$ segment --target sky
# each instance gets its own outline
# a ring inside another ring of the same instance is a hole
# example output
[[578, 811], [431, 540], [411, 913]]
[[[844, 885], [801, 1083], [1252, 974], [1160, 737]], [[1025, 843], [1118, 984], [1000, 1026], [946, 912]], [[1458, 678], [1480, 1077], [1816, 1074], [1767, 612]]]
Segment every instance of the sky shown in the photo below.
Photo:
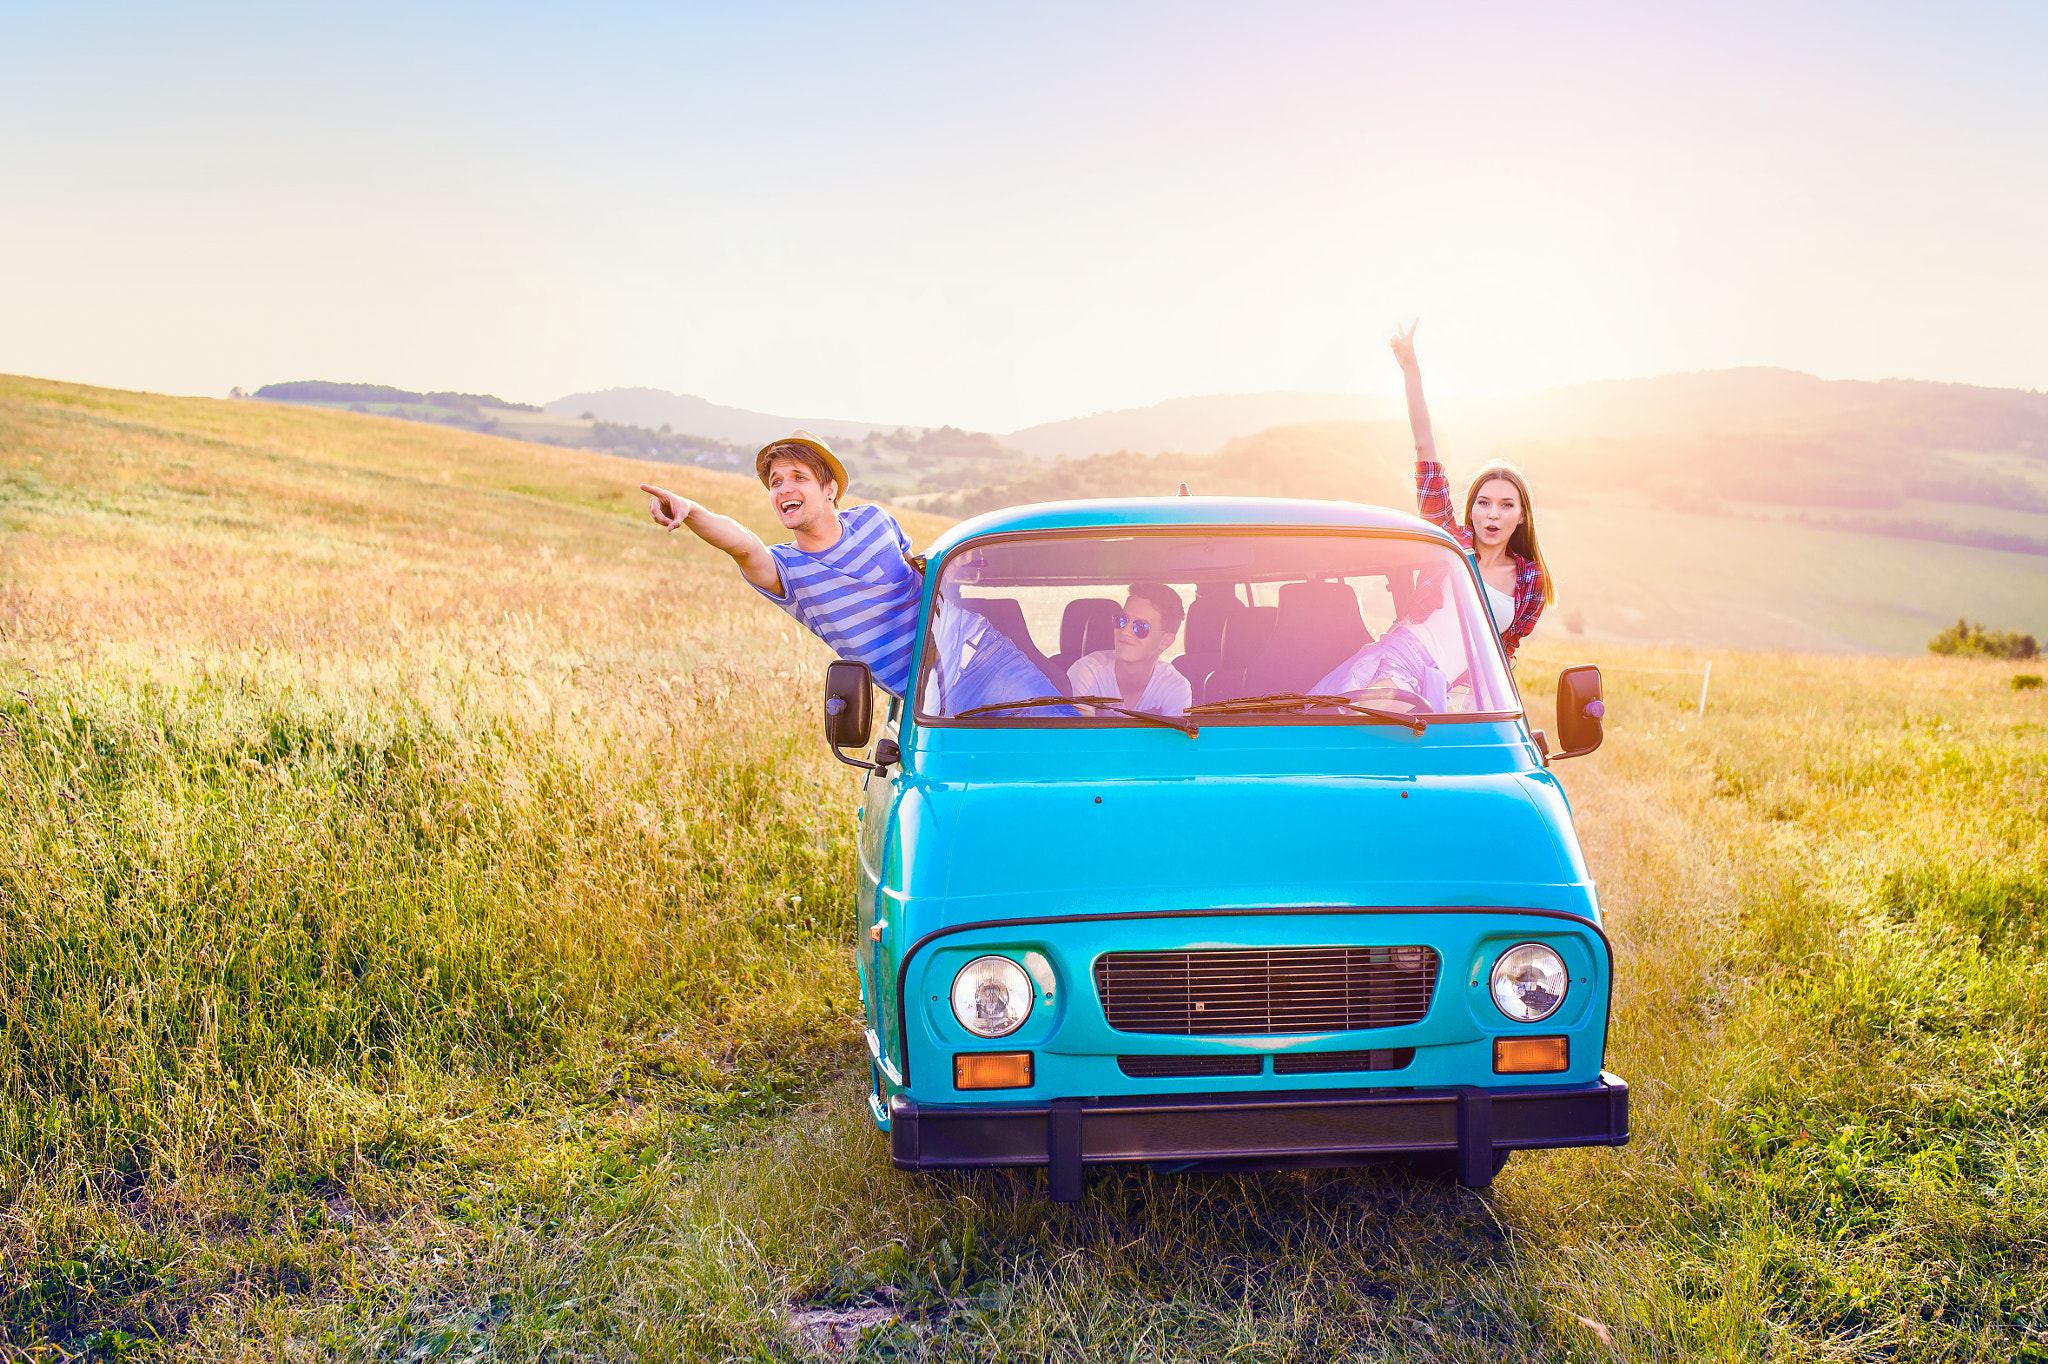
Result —
[[0, 2], [0, 371], [183, 394], [312, 377], [546, 401], [574, 391], [644, 384], [774, 413], [995, 430], [1205, 392], [1396, 390], [1385, 338], [1397, 320], [1420, 315], [1424, 370], [1438, 393], [1483, 395], [1601, 379], [1761, 363], [1838, 378], [1900, 377], [2048, 389], [2048, 6], [2037, 4], [1000, 4], [119, 5]]

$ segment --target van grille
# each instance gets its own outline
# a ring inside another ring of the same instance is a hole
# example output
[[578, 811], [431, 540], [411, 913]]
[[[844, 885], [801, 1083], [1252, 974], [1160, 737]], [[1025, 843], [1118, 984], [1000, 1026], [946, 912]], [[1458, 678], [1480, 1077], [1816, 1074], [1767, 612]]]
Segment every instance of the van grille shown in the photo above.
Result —
[[1309, 1053], [1283, 1053], [1275, 1057], [1274, 1073], [1278, 1075], [1339, 1073], [1401, 1070], [1413, 1062], [1415, 1048], [1405, 1048]]
[[1438, 955], [1426, 945], [1135, 952], [1108, 953], [1095, 962], [1095, 982], [1110, 1027], [1123, 1032], [1182, 1035], [1270, 1035], [1386, 1028], [1419, 1022], [1428, 1012], [1438, 968]]
[[1161, 1078], [1215, 1076], [1253, 1076], [1263, 1073], [1264, 1055], [1240, 1056], [1148, 1056], [1118, 1056], [1118, 1065], [1123, 1074], [1135, 1078]]

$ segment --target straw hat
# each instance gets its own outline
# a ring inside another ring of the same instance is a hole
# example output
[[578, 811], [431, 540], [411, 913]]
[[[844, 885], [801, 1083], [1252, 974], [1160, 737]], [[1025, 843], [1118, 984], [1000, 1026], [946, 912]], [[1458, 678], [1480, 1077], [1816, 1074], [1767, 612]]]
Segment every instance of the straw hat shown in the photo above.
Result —
[[846, 496], [849, 480], [844, 464], [821, 439], [799, 428], [786, 437], [771, 441], [757, 452], [757, 473], [763, 483], [767, 483], [770, 465], [769, 452], [777, 447], [792, 444], [802, 445], [813, 451], [823, 460], [837, 485], [839, 497]]

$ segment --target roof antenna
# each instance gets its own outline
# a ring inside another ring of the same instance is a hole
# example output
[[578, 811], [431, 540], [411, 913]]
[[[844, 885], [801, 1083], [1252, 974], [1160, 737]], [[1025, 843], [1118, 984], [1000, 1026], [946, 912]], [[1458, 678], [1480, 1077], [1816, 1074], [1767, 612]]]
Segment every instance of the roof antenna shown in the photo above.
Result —
[[1187, 497], [1191, 496], [1188, 484], [1185, 482], [1180, 482], [1178, 496], [1183, 497]]

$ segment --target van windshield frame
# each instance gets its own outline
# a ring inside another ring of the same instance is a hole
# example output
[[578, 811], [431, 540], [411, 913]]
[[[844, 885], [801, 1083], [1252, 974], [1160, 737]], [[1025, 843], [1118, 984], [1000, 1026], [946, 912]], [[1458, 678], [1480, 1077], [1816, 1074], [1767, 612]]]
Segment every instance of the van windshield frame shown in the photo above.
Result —
[[[1229, 558], [1228, 540], [1289, 538], [1397, 541], [1438, 551], [1450, 572], [1442, 577], [1447, 599], [1457, 597], [1458, 635], [1465, 642], [1467, 667], [1491, 671], [1488, 683], [1503, 707], [1461, 711], [1417, 709], [1427, 725], [1514, 722], [1526, 718], [1526, 709], [1506, 653], [1486, 613], [1467, 554], [1442, 537], [1393, 528], [1301, 526], [1146, 526], [1078, 526], [1010, 531], [975, 537], [951, 548], [932, 569], [932, 584], [921, 626], [921, 646], [910, 695], [912, 718], [918, 726], [970, 729], [1127, 729], [1152, 727], [1145, 722], [1109, 712], [1079, 714], [1054, 706], [964, 717], [937, 710], [929, 701], [938, 648], [938, 621], [956, 564], [971, 552], [1018, 541], [1065, 540], [1112, 542], [1162, 538], [1204, 542], [1215, 546], [1220, 560]], [[1296, 708], [1285, 710], [1189, 714], [1201, 726], [1354, 726], [1383, 724], [1354, 710]], [[1127, 581], [1107, 582], [1098, 574], [1076, 574], [1071, 586], [1095, 585], [1120, 597]], [[1242, 587], [1251, 596], [1249, 578], [1229, 581], [1235, 596]], [[1058, 691], [1073, 693], [1066, 678], [1052, 678]], [[1289, 579], [1258, 580], [1275, 590]], [[1185, 650], [1185, 634], [1171, 648]], [[1193, 697], [1198, 705], [1204, 698], [1198, 688]]]

